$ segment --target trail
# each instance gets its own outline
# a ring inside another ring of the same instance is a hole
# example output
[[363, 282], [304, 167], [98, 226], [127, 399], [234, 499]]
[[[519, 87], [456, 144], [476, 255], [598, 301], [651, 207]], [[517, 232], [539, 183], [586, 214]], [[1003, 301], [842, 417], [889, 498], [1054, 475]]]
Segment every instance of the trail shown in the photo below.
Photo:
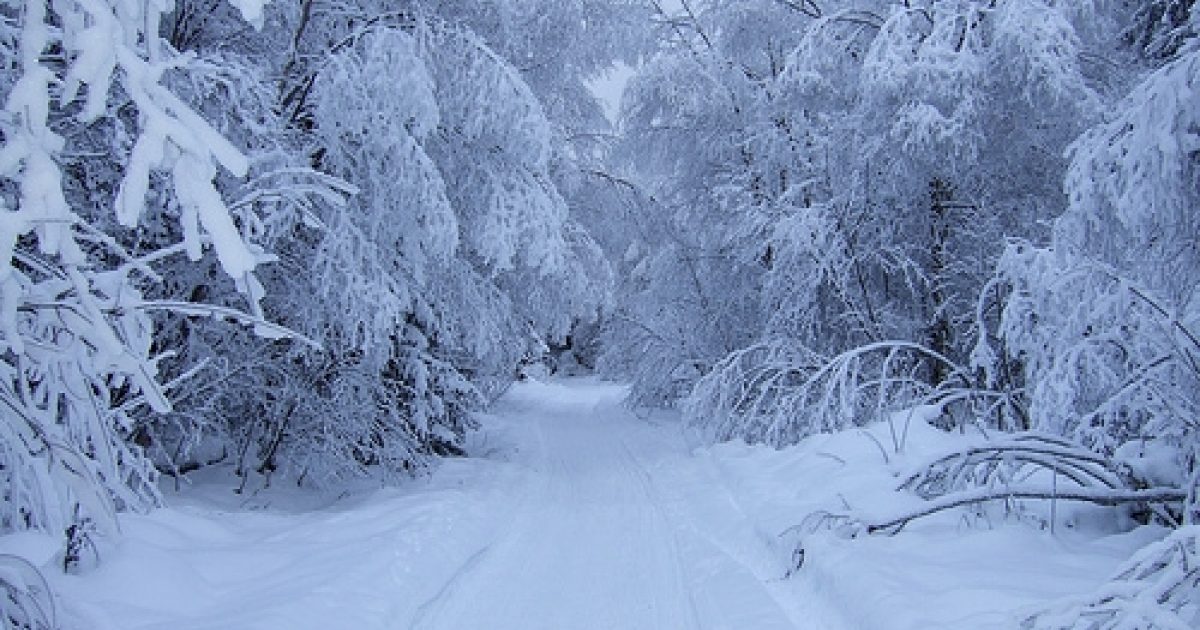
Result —
[[[741, 541], [714, 539], [713, 533], [728, 535], [730, 523], [743, 525], [751, 548], [756, 538], [722, 485], [714, 484], [700, 462], [690, 460], [679, 429], [637, 419], [620, 406], [620, 387], [577, 382], [565, 384], [522, 384], [501, 403], [496, 413], [510, 420], [516, 437], [516, 459], [528, 472], [516, 487], [507, 488], [514, 514], [485, 549], [454, 573], [435, 596], [421, 606], [411, 627], [420, 629], [505, 628], [522, 629], [608, 628], [627, 629], [779, 629], [836, 627], [836, 619], [782, 598], [767, 586], [776, 567], [751, 553], [730, 553]], [[714, 516], [710, 505], [726, 512]], [[678, 484], [679, 479], [699, 481], [692, 484]]]

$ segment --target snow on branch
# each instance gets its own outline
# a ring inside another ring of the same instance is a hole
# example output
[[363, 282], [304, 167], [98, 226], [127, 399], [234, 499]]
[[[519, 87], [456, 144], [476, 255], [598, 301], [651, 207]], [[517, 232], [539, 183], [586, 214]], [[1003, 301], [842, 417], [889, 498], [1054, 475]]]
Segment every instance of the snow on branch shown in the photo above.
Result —
[[[135, 437], [145, 414], [167, 413], [172, 405], [159, 381], [159, 362], [173, 352], [155, 347], [163, 342], [148, 311], [167, 308], [242, 322], [269, 336], [296, 336], [263, 320], [259, 302], [264, 294], [255, 267], [273, 258], [254, 242], [259, 219], [254, 200], [232, 212], [218, 184], [218, 167], [237, 179], [249, 173], [251, 159], [179, 94], [169, 78], [199, 72], [194, 57], [174, 52], [159, 36], [159, 20], [173, 3], [23, 0], [5, 23], [18, 47], [4, 74], [12, 81], [0, 115], [0, 184], [7, 192], [0, 201], [0, 405], [6, 410], [0, 423], [0, 532], [22, 529], [113, 533], [119, 530], [116, 512], [148, 508], [159, 503], [154, 471]], [[145, 300], [146, 287], [164, 280], [153, 267], [182, 252], [197, 260], [209, 248], [245, 300], [248, 314], [221, 306], [203, 307]], [[175, 215], [183, 239], [181, 244], [131, 247], [117, 225], [154, 230]], [[128, 135], [97, 152], [93, 134], [118, 125]], [[232, 3], [251, 21], [262, 18], [261, 0], [236, 0]], [[112, 161], [91, 170], [79, 155], [110, 156]]]
[[1009, 502], [1023, 500], [1084, 502], [1103, 506], [1144, 505], [1168, 523], [1174, 523], [1188, 494], [1186, 490], [1166, 486], [1148, 487], [1128, 470], [1109, 459], [1053, 436], [1032, 432], [1026, 432], [948, 453], [923, 465], [900, 484], [897, 490], [911, 492], [925, 501], [914, 507], [882, 515], [835, 514], [826, 512], [811, 515], [804, 521], [812, 529], [822, 526], [835, 526], [852, 535], [861, 532], [895, 534], [911, 522], [952, 509], [996, 501]]
[[[789, 340], [778, 340], [759, 343], [729, 355], [698, 383], [684, 405], [685, 417], [716, 441], [737, 438], [779, 446], [794, 443], [808, 435], [862, 425], [880, 418], [891, 411], [925, 405], [940, 416], [951, 403], [996, 398], [996, 393], [970, 388], [967, 370], [952, 360], [920, 344], [904, 341], [885, 341], [863, 345], [829, 359], [818, 355]], [[923, 375], [932, 363], [943, 367], [947, 378], [941, 386], [928, 385]]]
[[1104, 506], [1115, 506], [1124, 504], [1165, 503], [1180, 503], [1186, 498], [1187, 492], [1173, 488], [1131, 489], [1081, 488], [1059, 489], [1036, 485], [1030, 486], [979, 487], [948, 494], [931, 501], [915, 510], [869, 522], [863, 523], [863, 527], [867, 533], [883, 533], [894, 534], [911, 522], [950, 509], [992, 501], [1008, 501], [1026, 499], [1053, 501], [1060, 500], [1086, 502]]
[[6, 628], [17, 628], [33, 630], [52, 630], [57, 627], [57, 607], [53, 595], [45, 578], [37, 568], [23, 558], [7, 554], [0, 554], [0, 622]]
[[1200, 621], [1200, 527], [1192, 525], [1175, 531], [1167, 537], [1140, 550], [1116, 572], [1110, 580], [1085, 597], [1070, 600], [1031, 615], [1023, 621], [1022, 628], [1048, 630], [1120, 630], [1131, 629], [1156, 630], [1183, 630], [1197, 627]]
[[1082, 487], [1095, 486], [1116, 490], [1127, 485], [1126, 473], [1114, 465], [1112, 461], [1052, 436], [1035, 433], [1023, 433], [1000, 441], [955, 452], [932, 461], [902, 483], [900, 488], [912, 491], [926, 499], [932, 499], [968, 485], [993, 485], [996, 480], [1006, 484], [1010, 479], [1024, 477], [1023, 467], [1043, 468], [1068, 479]]

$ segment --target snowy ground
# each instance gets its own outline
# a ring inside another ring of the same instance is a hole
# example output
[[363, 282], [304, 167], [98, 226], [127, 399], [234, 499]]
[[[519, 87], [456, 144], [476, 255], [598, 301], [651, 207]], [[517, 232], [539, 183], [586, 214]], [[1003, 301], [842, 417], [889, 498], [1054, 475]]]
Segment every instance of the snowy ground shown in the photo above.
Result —
[[[1023, 611], [1095, 587], [1133, 550], [1161, 531], [1107, 535], [1081, 527], [1049, 534], [1022, 522], [965, 527], [951, 517], [932, 520], [896, 536], [849, 540], [824, 532], [804, 535], [805, 559], [798, 571], [785, 579], [801, 532], [783, 533], [808, 513], [840, 504], [883, 503], [903, 458], [859, 433], [823, 436], [782, 452], [736, 444], [697, 449], [670, 419], [638, 419], [620, 406], [622, 388], [590, 381], [517, 384], [484, 421], [489, 429], [475, 438], [475, 458], [447, 462], [431, 477], [397, 488], [319, 499], [276, 488], [246, 499], [205, 483], [170, 496], [171, 508], [123, 518], [124, 537], [97, 568], [79, 577], [47, 571], [61, 600], [61, 618], [67, 628], [274, 629], [322, 628], [521, 629], [1008, 628]], [[53, 542], [32, 533], [0, 538], [0, 553], [18, 553], [40, 564], [52, 562]], [[913, 427], [906, 451], [937, 450], [947, 438]]]

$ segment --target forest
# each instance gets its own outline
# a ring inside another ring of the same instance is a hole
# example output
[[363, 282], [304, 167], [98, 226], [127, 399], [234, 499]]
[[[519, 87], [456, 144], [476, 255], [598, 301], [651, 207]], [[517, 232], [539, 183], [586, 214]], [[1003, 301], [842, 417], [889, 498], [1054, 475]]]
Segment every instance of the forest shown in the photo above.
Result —
[[[489, 410], [518, 379], [585, 373], [629, 385], [624, 405], [643, 414], [672, 414], [709, 446], [733, 441], [785, 450], [817, 435], [859, 430], [905, 411], [945, 433], [987, 437], [917, 464], [894, 485], [921, 501], [891, 514], [835, 510], [793, 519], [852, 538], [895, 535], [912, 522], [958, 510], [1012, 511], [1061, 499], [1104, 508], [1113, 529], [1154, 526], [1164, 533], [1137, 553], [1119, 580], [1066, 608], [1025, 620], [1036, 628], [1188, 628], [1200, 623], [1200, 5], [1193, 0], [387, 0], [4, 0], [0, 19], [0, 539], [37, 531], [58, 541], [55, 567], [0, 553], [0, 628], [55, 628], [43, 573], [89, 571], [84, 557], [122, 537], [121, 519], [168, 506], [167, 489], [216, 469], [231, 493], [285, 485], [313, 493], [359, 481], [402, 486], [466, 455]], [[612, 117], [593, 86], [620, 71], [631, 75]]]

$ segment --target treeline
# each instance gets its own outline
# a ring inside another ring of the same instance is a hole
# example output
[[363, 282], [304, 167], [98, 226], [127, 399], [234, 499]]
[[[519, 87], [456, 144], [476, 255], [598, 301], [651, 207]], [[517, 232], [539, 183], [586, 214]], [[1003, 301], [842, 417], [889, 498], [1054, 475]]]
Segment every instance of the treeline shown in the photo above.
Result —
[[814, 433], [878, 419], [880, 409], [936, 403], [947, 427], [978, 423], [1006, 431], [1045, 431], [1109, 456], [1162, 447], [1171, 451], [1179, 488], [1196, 486], [1196, 413], [1200, 406], [1200, 254], [1197, 221], [1197, 11], [1189, 1], [1059, 3], [1036, 0], [948, 2], [694, 2], [667, 18], [670, 36], [631, 83], [614, 160], [640, 187], [647, 208], [627, 233], [633, 236], [602, 364], [635, 374], [634, 401], [644, 405], [682, 405], [689, 418], [721, 439], [739, 437], [782, 445]]
[[[1163, 577], [1168, 566], [1192, 566], [1200, 514], [1200, 275], [1200, 10], [1192, 0], [1054, 2], [1047, 0], [848, 0], [843, 2], [685, 1], [680, 12], [660, 11], [664, 42], [629, 86], [615, 162], [636, 183], [647, 210], [636, 219], [601, 364], [615, 373], [632, 373], [637, 404], [681, 407], [687, 419], [714, 438], [789, 445], [813, 433], [863, 425], [911, 407], [948, 429], [972, 429], [1001, 437], [994, 449], [949, 455], [915, 477], [933, 480], [926, 512], [993, 499], [1053, 498], [1052, 481], [1070, 478], [1077, 500], [1132, 506], [1140, 517], [1181, 529], [1179, 535], [1129, 568], [1129, 592], [1090, 601], [1059, 627], [1161, 627], [1118, 602], [1162, 592], [1159, 604], [1177, 611], [1196, 595], [1194, 572]], [[1002, 472], [1011, 464], [1048, 485], [1006, 493]], [[921, 512], [885, 525], [864, 522], [863, 531], [893, 531]]]

